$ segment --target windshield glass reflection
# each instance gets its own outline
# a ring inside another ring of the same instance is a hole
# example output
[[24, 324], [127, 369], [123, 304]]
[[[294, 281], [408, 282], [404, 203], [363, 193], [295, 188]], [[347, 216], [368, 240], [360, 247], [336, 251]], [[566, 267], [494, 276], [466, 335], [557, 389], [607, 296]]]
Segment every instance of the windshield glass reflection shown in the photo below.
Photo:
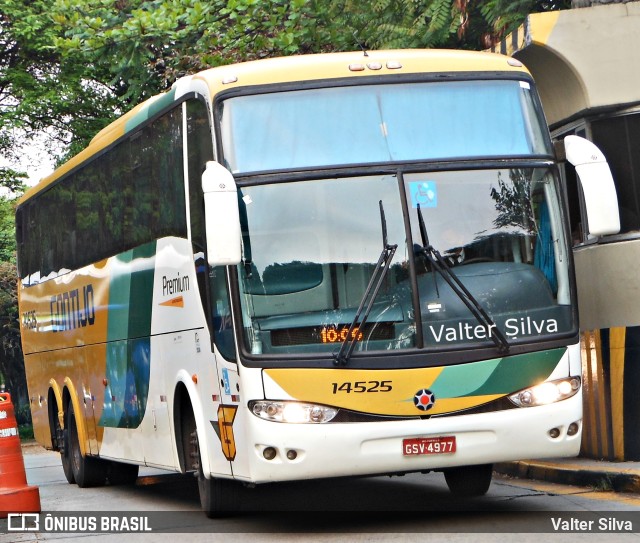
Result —
[[[418, 302], [424, 346], [431, 349], [456, 349], [466, 345], [492, 346], [492, 326], [496, 326], [509, 344], [571, 332], [575, 325], [571, 310], [566, 245], [560, 229], [560, 207], [554, 178], [548, 170], [532, 168], [441, 172], [405, 175], [401, 184], [394, 175], [352, 177], [245, 187], [240, 191], [243, 238], [243, 261], [238, 270], [243, 315], [245, 348], [254, 354], [337, 353], [344, 342], [355, 340], [354, 353], [416, 348], [416, 306]], [[383, 207], [389, 244], [398, 245], [363, 328], [348, 331], [377, 267], [384, 243], [380, 203]], [[442, 256], [446, 266], [490, 318], [481, 319], [424, 256], [417, 210], [419, 204], [430, 243]], [[407, 244], [402, 198], [406, 198], [412, 240]], [[416, 281], [411, 281], [413, 265]]]

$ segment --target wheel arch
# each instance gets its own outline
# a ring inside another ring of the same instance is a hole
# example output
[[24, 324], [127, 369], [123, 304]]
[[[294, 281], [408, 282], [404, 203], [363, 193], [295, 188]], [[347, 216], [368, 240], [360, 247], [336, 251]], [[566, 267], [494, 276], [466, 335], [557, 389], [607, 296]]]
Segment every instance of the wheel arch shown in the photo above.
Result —
[[64, 414], [65, 410], [62, 393], [58, 384], [53, 378], [49, 382], [49, 387], [47, 397], [48, 415], [49, 427], [51, 438], [52, 448], [57, 451], [60, 450], [60, 446], [58, 442], [57, 427], [64, 429], [65, 419]]
[[84, 457], [88, 455], [87, 446], [87, 431], [85, 418], [81, 415], [85, 412], [81, 407], [79, 398], [75, 387], [72, 381], [68, 376], [64, 380], [65, 389], [63, 393], [64, 419], [67, 419], [69, 408], [69, 402], [71, 402], [73, 406], [74, 414], [76, 417], [76, 427], [78, 434], [78, 440], [82, 456]]
[[206, 434], [205, 429], [208, 422], [204, 416], [201, 399], [195, 384], [186, 372], [181, 372], [178, 378], [174, 392], [173, 409], [173, 420], [175, 432], [175, 437], [176, 446], [180, 468], [183, 473], [188, 471], [188, 457], [183, 442], [184, 422], [186, 416], [193, 416], [195, 422], [199, 445], [202, 467], [205, 474], [210, 474], [209, 444], [206, 438]]

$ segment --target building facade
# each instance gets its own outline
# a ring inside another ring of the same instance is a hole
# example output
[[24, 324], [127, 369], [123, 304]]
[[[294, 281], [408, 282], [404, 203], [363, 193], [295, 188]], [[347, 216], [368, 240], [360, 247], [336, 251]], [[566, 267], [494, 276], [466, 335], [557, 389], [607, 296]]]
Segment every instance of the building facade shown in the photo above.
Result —
[[593, 238], [587, 234], [583, 204], [575, 173], [570, 165], [565, 166], [565, 178], [576, 265], [583, 352], [583, 375], [585, 390], [584, 423], [582, 456], [612, 460], [640, 460], [640, 2], [587, 2], [573, 1], [575, 9], [529, 15], [525, 24], [495, 48], [496, 52], [510, 54], [524, 63], [535, 78], [554, 140], [559, 141], [571, 134], [582, 136], [594, 142], [607, 155], [618, 193], [621, 229], [618, 235]]

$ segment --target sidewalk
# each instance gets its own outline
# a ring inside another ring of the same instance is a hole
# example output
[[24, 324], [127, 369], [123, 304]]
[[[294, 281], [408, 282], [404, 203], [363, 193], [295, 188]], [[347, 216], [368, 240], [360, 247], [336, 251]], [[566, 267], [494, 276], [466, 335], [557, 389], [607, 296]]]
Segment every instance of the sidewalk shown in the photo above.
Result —
[[516, 477], [532, 479], [577, 486], [591, 487], [595, 489], [622, 492], [640, 493], [640, 462], [614, 462], [581, 458], [563, 458], [561, 459], [521, 461], [496, 464], [494, 468], [496, 472]]

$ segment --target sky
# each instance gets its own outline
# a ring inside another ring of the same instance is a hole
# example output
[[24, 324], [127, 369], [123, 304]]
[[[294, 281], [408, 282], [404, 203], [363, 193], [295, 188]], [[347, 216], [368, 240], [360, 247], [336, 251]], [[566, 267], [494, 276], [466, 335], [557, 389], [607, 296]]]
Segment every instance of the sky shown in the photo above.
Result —
[[27, 173], [28, 177], [26, 183], [29, 187], [37, 184], [40, 180], [53, 172], [55, 168], [55, 160], [47, 150], [44, 137], [35, 139], [35, 140], [25, 145], [18, 159], [13, 161], [7, 157], [0, 155], [0, 166], [9, 167], [15, 170]]

